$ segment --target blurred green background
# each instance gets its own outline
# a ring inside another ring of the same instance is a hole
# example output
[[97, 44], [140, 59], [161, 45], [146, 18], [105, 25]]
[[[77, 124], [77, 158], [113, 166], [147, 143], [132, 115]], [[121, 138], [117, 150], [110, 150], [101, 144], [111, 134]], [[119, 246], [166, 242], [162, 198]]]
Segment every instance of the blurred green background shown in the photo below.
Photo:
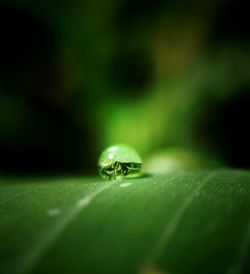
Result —
[[115, 143], [127, 143], [136, 147], [146, 161], [147, 170], [165, 172], [169, 169], [194, 169], [220, 165], [238, 168], [250, 168], [249, 152], [250, 82], [250, 59], [248, 10], [245, 1], [225, 0], [186, 1], [182, 0], [137, 1], [133, 0], [111, 0], [61, 1], [1, 0], [0, 7], [0, 173], [81, 173], [85, 174], [96, 173], [97, 158], [102, 149]]

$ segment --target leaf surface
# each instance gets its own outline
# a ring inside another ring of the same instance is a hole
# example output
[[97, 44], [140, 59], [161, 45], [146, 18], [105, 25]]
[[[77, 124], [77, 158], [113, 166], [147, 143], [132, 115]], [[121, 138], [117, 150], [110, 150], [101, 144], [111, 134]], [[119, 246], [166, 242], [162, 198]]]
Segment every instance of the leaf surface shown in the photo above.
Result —
[[191, 173], [175, 175], [150, 176], [110, 183], [94, 178], [23, 179], [15, 178], [0, 178], [0, 274], [48, 273], [127, 274], [135, 273], [142, 274], [169, 274], [225, 273], [229, 274], [250, 273], [250, 256], [249, 252], [250, 234], [250, 171], [220, 171], [211, 173]]

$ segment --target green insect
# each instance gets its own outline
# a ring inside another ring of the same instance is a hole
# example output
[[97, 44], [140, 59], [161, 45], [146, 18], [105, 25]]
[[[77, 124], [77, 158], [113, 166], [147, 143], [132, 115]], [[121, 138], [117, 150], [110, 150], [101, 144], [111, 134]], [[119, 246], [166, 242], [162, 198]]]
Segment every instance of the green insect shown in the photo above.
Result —
[[141, 158], [134, 148], [128, 145], [123, 144], [119, 144], [110, 147], [103, 151], [100, 157], [98, 162], [99, 170], [101, 177], [107, 180], [112, 180], [121, 179], [125, 177], [133, 178], [134, 177], [139, 177], [140, 173], [142, 162]]

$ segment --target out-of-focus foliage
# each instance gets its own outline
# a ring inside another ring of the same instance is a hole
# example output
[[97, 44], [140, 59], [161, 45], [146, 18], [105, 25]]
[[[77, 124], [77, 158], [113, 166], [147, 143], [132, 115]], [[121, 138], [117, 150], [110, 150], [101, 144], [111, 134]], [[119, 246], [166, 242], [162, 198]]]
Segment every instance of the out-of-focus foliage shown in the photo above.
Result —
[[250, 109], [249, 89], [250, 85], [250, 62], [247, 10], [243, 1], [186, 1], [182, 0], [170, 1], [97, 0], [75, 1], [18, 1], [11, 0], [0, 2], [0, 28], [1, 34], [0, 57], [0, 151], [2, 156], [0, 166], [2, 170], [29, 171], [80, 171], [91, 172], [95, 167], [98, 154], [103, 147], [115, 143], [128, 143], [135, 146], [145, 158], [157, 150], [175, 147], [197, 151], [205, 157], [219, 160], [234, 167], [249, 167], [249, 133], [247, 126]]

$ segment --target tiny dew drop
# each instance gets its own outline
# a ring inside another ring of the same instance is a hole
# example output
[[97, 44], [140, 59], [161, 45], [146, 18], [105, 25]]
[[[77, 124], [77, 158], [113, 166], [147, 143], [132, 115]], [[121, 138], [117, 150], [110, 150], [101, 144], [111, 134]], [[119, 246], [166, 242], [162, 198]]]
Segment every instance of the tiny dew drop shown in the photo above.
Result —
[[140, 156], [134, 148], [128, 145], [123, 144], [119, 144], [109, 147], [102, 152], [98, 161], [99, 172], [101, 177], [106, 180], [117, 180], [121, 179], [125, 177], [130, 178], [139, 177], [141, 169], [142, 161]]

